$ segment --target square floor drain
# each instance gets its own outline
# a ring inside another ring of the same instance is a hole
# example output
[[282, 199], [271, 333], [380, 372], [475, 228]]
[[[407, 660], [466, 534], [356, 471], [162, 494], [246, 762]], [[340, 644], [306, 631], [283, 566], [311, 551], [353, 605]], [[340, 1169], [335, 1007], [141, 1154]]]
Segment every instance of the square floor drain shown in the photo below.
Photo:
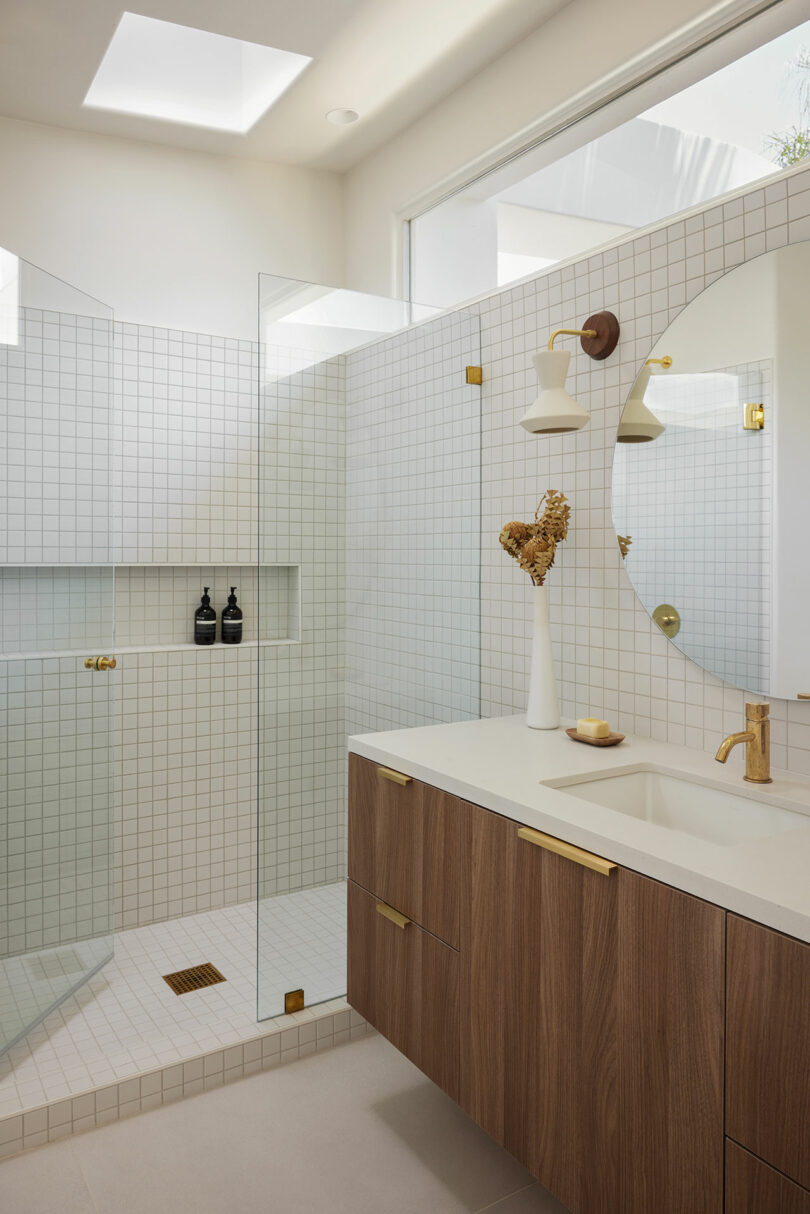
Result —
[[180, 995], [226, 981], [225, 977], [210, 963], [206, 963], [162, 976], [175, 994]]

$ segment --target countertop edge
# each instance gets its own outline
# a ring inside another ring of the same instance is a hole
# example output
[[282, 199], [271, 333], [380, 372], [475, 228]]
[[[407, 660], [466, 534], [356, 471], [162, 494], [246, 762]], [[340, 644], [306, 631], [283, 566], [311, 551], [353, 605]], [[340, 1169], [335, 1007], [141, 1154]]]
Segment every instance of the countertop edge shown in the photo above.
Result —
[[[810, 915], [765, 897], [753, 890], [729, 883], [708, 873], [694, 870], [568, 820], [562, 812], [559, 816], [500, 795], [441, 769], [388, 749], [382, 739], [387, 735], [364, 734], [351, 736], [348, 741], [349, 753], [385, 765], [459, 798], [527, 826], [540, 830], [603, 856], [613, 862], [737, 914], [810, 944]], [[442, 730], [455, 728], [453, 724], [422, 728]], [[414, 731], [391, 731], [402, 736]]]

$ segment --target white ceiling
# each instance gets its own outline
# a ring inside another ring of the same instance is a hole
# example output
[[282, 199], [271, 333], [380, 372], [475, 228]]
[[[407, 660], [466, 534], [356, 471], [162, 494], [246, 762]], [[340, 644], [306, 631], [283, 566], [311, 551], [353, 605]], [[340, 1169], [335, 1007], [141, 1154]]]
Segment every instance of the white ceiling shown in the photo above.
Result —
[[[268, 113], [244, 136], [82, 108], [82, 102], [125, 7], [120, 0], [0, 0], [0, 115], [81, 130], [149, 140], [187, 148], [344, 171], [378, 147], [562, 7], [569, 0], [227, 0], [132, 0], [129, 11], [311, 56], [316, 61]], [[351, 126], [337, 127], [325, 120], [326, 111], [342, 106], [357, 110], [361, 119]]]

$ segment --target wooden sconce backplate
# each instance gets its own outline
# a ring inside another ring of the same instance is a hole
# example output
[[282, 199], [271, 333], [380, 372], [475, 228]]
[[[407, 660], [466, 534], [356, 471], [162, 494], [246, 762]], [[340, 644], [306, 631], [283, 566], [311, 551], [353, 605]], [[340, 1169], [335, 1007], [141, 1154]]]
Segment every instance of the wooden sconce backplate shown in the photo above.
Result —
[[613, 352], [619, 339], [620, 327], [617, 317], [609, 311], [602, 311], [591, 316], [583, 323], [582, 328], [596, 331], [596, 337], [581, 337], [582, 350], [595, 360], [604, 360]]

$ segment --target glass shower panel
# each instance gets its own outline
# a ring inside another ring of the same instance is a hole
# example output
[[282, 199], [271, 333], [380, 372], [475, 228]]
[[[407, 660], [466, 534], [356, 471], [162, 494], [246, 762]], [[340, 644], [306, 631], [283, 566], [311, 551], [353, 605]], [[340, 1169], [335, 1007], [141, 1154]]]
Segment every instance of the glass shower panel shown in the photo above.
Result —
[[0, 414], [3, 432], [0, 554], [0, 747], [7, 758], [0, 777], [0, 1051], [8, 1048], [112, 956], [111, 842], [112, 838], [111, 729], [113, 675], [107, 662], [85, 664], [89, 658], [110, 659], [113, 636], [112, 496], [111, 477], [113, 330], [110, 308], [0, 249]]
[[258, 1019], [284, 1013], [286, 995], [299, 990], [307, 1007], [345, 993], [346, 738], [347, 732], [478, 716], [479, 636], [480, 388], [466, 384], [465, 367], [480, 363], [478, 317], [434, 318], [436, 309], [262, 275], [260, 289], [259, 719]]

